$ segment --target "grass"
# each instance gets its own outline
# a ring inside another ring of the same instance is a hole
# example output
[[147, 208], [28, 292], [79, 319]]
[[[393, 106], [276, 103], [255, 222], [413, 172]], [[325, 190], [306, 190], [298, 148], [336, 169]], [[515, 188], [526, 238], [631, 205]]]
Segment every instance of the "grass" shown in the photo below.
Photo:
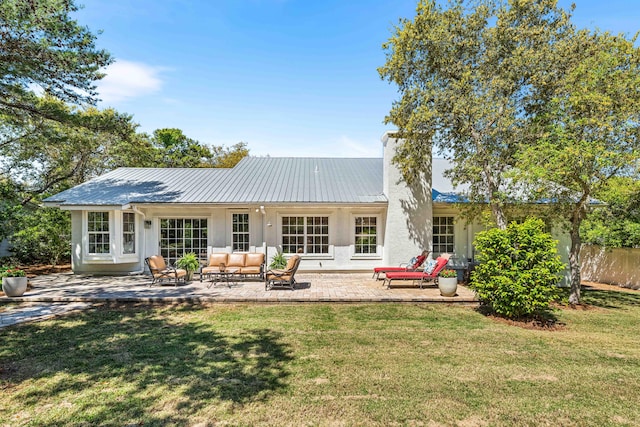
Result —
[[447, 425], [476, 426], [639, 425], [640, 355], [640, 293], [589, 291], [584, 296], [591, 309], [561, 310], [556, 315], [565, 327], [554, 331], [524, 329], [486, 318], [471, 307], [389, 304], [337, 305], [218, 305], [206, 307], [180, 306], [171, 307], [147, 306], [102, 307], [50, 321], [0, 329], [0, 425], [59, 426], [195, 426], [220, 425], [329, 426]]

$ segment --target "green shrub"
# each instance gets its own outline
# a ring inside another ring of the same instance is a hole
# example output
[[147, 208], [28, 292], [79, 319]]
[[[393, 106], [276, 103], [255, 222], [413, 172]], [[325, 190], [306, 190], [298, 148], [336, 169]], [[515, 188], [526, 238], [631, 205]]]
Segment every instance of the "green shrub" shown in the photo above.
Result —
[[33, 211], [25, 211], [18, 217], [18, 226], [19, 230], [10, 237], [11, 250], [16, 258], [22, 263], [40, 263], [56, 265], [61, 261], [68, 261], [70, 257], [71, 220], [69, 212], [54, 208], [39, 208]]
[[523, 224], [511, 223], [506, 230], [493, 229], [478, 233], [474, 242], [480, 264], [474, 270], [471, 276], [470, 287], [476, 291], [480, 301], [498, 315], [513, 318], [529, 317], [542, 314], [550, 309], [550, 303], [558, 297], [558, 284], [560, 277], [558, 273], [564, 269], [557, 252], [556, 243], [549, 234], [544, 232], [544, 223], [538, 219], [528, 219]]

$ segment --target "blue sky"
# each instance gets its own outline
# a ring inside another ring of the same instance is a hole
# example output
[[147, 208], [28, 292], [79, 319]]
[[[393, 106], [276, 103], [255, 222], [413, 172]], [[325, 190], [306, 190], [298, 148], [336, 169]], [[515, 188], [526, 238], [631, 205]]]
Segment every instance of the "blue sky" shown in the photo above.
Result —
[[[380, 136], [391, 127], [382, 123], [397, 95], [396, 88], [379, 78], [377, 68], [384, 64], [385, 56], [381, 46], [391, 35], [392, 28], [403, 17], [412, 18], [418, 0], [77, 0], [85, 6], [75, 17], [94, 32], [101, 30], [97, 44], [111, 53], [117, 61], [106, 70], [108, 76], [98, 84], [102, 100], [99, 105], [131, 114], [144, 132], [167, 127], [179, 128], [189, 137], [210, 145], [231, 145], [241, 141], [247, 142], [251, 155], [347, 157], [379, 157], [382, 153]], [[574, 23], [579, 26], [633, 34], [640, 28], [640, 2], [636, 0], [575, 0]], [[567, 8], [572, 1], [561, 0], [560, 4]]]

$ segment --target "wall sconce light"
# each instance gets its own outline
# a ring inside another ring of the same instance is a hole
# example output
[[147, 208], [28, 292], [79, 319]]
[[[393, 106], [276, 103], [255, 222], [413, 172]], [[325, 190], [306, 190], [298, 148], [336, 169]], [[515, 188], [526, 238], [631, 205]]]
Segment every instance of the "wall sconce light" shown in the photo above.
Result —
[[266, 225], [268, 226], [266, 227], [272, 227], [272, 224], [269, 220]]
[[145, 220], [144, 223], [144, 228], [146, 229], [150, 229], [152, 225], [152, 221], [150, 220]]

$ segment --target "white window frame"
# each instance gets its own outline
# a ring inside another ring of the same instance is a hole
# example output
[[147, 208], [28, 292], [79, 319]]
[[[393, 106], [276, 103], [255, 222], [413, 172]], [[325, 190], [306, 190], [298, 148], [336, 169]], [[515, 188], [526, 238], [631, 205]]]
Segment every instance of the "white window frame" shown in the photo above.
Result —
[[[433, 215], [432, 226], [432, 251], [434, 256], [438, 255], [438, 256], [442, 253], [449, 253], [454, 254], [455, 252], [456, 235], [455, 226], [456, 219], [454, 215], [438, 214], [440, 215]], [[436, 226], [439, 227], [452, 227], [452, 233], [437, 233], [433, 232], [433, 230]], [[440, 243], [440, 242], [436, 245], [435, 240], [436, 235], [440, 237], [452, 237], [452, 243]], [[435, 225], [435, 218], [451, 218], [451, 224], [441, 224]], [[448, 245], [451, 244], [451, 251], [438, 249], [436, 251], [436, 246], [437, 246], [440, 247], [444, 245]]]
[[[94, 209], [84, 210], [82, 214], [82, 228], [83, 232], [82, 243], [82, 262], [86, 264], [103, 264], [134, 263], [140, 261], [139, 215], [132, 211], [126, 211], [111, 208], [113, 209]], [[90, 253], [89, 213], [96, 212], [106, 213], [108, 217], [109, 253]], [[134, 242], [135, 252], [130, 254], [125, 254], [123, 245], [124, 241], [123, 234], [123, 225], [124, 213], [134, 214]]]
[[158, 249], [160, 254], [164, 256], [165, 260], [168, 264], [173, 263], [183, 255], [178, 256], [176, 259], [163, 255], [162, 248], [162, 240], [161, 236], [162, 230], [162, 220], [206, 220], [206, 228], [198, 228], [206, 230], [206, 236], [204, 246], [199, 247], [200, 252], [196, 254], [203, 263], [207, 260], [209, 251], [209, 240], [211, 233], [211, 218], [206, 215], [185, 216], [173, 215], [171, 216], [166, 216], [158, 217], [157, 229]]
[[[233, 252], [251, 252], [252, 220], [250, 211], [230, 211], [229, 214], [229, 226], [230, 236], [229, 240], [232, 253]], [[238, 232], [234, 231], [234, 215], [247, 215], [247, 231]], [[236, 249], [234, 239], [236, 235], [247, 235], [246, 249]]]
[[[123, 258], [128, 257], [135, 256], [139, 253], [138, 246], [138, 231], [137, 216], [135, 212], [129, 211], [122, 211], [120, 217], [121, 215], [121, 226], [120, 228], [121, 244], [119, 245], [121, 250], [120, 253]], [[133, 252], [125, 252], [125, 234], [133, 234]], [[132, 215], [133, 219], [133, 231], [125, 230], [125, 215]]]
[[[352, 213], [350, 221], [350, 231], [352, 235], [352, 244], [351, 255], [352, 259], [381, 259], [382, 255], [382, 247], [381, 243], [382, 235], [382, 231], [383, 223], [382, 225], [381, 215], [372, 213]], [[375, 253], [360, 253], [356, 252], [356, 244], [358, 235], [356, 233], [356, 222], [358, 218], [375, 218], [376, 222], [376, 243], [375, 247], [376, 249]]]
[[[303, 252], [299, 254], [306, 259], [334, 259], [335, 248], [333, 243], [334, 239], [334, 234], [336, 229], [335, 218], [335, 213], [330, 211], [321, 212], [310, 210], [306, 210], [302, 212], [288, 211], [278, 212], [277, 217], [277, 238], [278, 246], [284, 250], [282, 244], [284, 235], [283, 232], [283, 217], [303, 217], [304, 219]], [[306, 252], [307, 248], [307, 237], [310, 237], [307, 233], [307, 217], [326, 217], [328, 220], [327, 227], [328, 225], [328, 245], [327, 243], [328, 253], [310, 253]], [[293, 255], [294, 253], [287, 253], [287, 255]]]
[[[111, 257], [113, 250], [114, 239], [113, 232], [114, 227], [112, 217], [113, 219], [112, 211], [98, 210], [93, 210], [85, 212], [85, 220], [86, 244], [85, 251], [88, 256], [102, 258], [107, 257]], [[107, 218], [106, 219], [107, 231], [91, 231], [89, 228], [91, 214], [106, 214]], [[108, 248], [108, 252], [91, 252], [91, 235], [99, 235], [106, 236], [108, 240], [106, 244]]]

